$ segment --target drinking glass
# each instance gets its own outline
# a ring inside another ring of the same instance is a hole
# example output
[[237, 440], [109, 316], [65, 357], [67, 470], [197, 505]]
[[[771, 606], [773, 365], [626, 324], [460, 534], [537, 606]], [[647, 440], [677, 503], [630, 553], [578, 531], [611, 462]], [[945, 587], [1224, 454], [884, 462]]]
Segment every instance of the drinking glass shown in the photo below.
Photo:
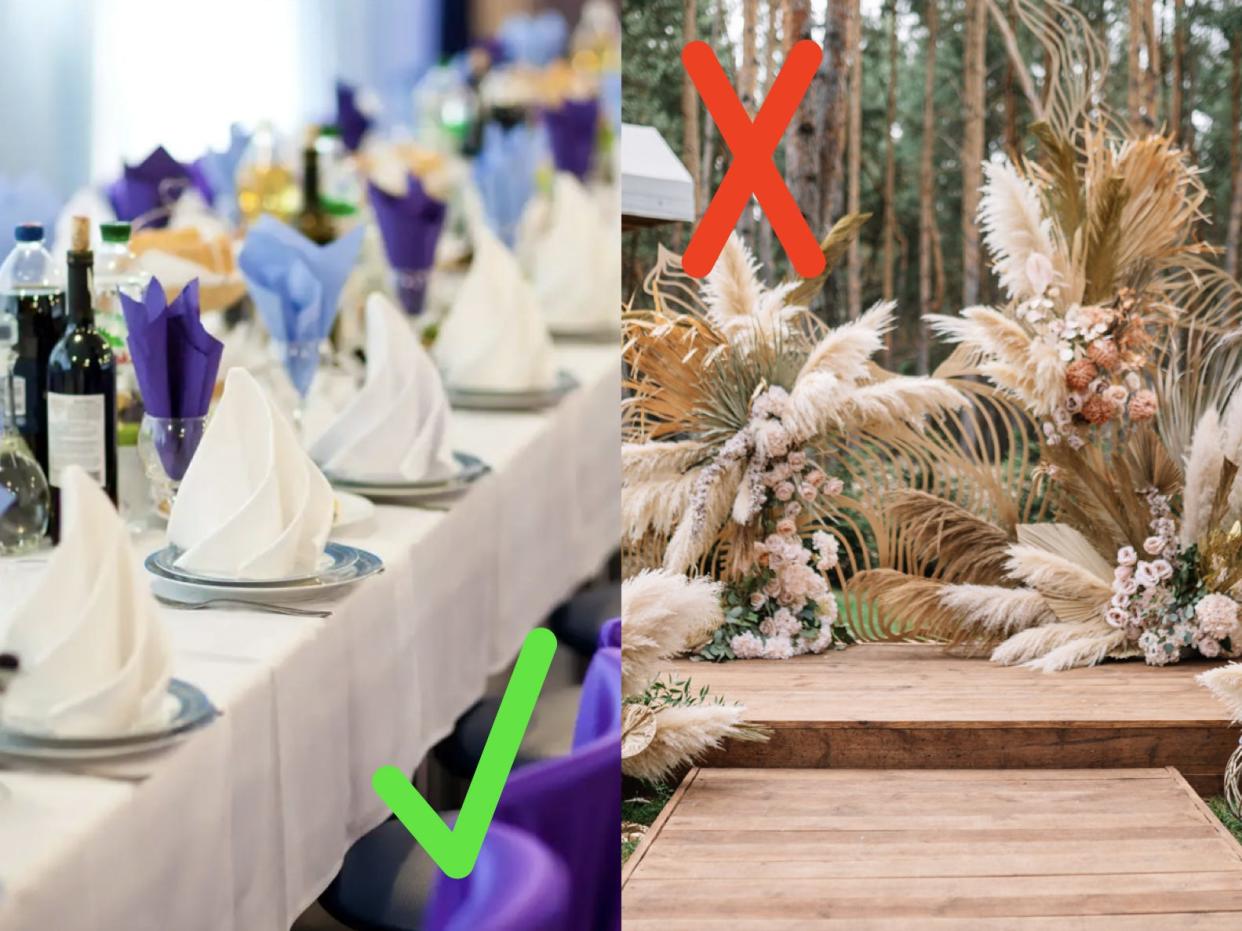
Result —
[[294, 411], [294, 426], [301, 437], [305, 410], [312, 384], [319, 369], [324, 341], [317, 339], [304, 340], [272, 341], [273, 351], [285, 370], [298, 396], [298, 401]]
[[170, 513], [178, 488], [201, 441], [206, 427], [206, 417], [164, 418], [145, 413], [140, 430], [138, 444], [138, 454], [148, 480], [152, 503], [156, 511], [166, 516]]

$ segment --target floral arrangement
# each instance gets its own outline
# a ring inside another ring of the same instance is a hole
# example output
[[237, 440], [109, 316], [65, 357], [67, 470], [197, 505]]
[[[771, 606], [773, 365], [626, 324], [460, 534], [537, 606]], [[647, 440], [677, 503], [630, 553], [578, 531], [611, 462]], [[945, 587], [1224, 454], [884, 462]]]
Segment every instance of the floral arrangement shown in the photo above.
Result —
[[[1026, 475], [1024, 494], [1039, 499], [1042, 523], [1015, 522], [1019, 501], [987, 511], [962, 505], [961, 495], [894, 494], [888, 515], [920, 565], [860, 573], [852, 590], [888, 615], [887, 631], [937, 637], [966, 652], [989, 651], [998, 663], [1024, 663], [1049, 671], [1134, 655], [1163, 666], [1195, 654], [1212, 657], [1242, 652], [1239, 604], [1242, 599], [1242, 498], [1242, 403], [1230, 401], [1242, 378], [1242, 356], [1218, 335], [1242, 321], [1242, 290], [1203, 256], [1209, 250], [1193, 236], [1204, 191], [1182, 153], [1165, 137], [1115, 140], [1096, 126], [1064, 134], [1037, 125], [1042, 159], [1020, 165], [1000, 160], [989, 165], [980, 211], [986, 246], [1009, 301], [1004, 307], [968, 307], [959, 317], [932, 317], [933, 328], [959, 346], [957, 356], [1024, 415], [999, 439], [1014, 469]], [[934, 467], [953, 474], [968, 457], [948, 446]], [[945, 540], [970, 540], [973, 546], [933, 552]]]
[[745, 708], [710, 696], [706, 687], [695, 692], [689, 679], [659, 673], [659, 665], [664, 659], [683, 652], [723, 623], [719, 584], [702, 577], [692, 579], [660, 570], [642, 572], [623, 583], [622, 600], [622, 773], [649, 782], [660, 782], [728, 739], [765, 740], [764, 732], [744, 722]]
[[[965, 405], [966, 396], [940, 378], [903, 378], [883, 371], [871, 361], [893, 323], [893, 304], [878, 304], [856, 320], [827, 331], [799, 301], [809, 301], [823, 280], [766, 287], [759, 279], [753, 258], [736, 236], [730, 239], [701, 293], [681, 274], [674, 257], [666, 252], [647, 284], [656, 308], [625, 314], [626, 403], [623, 454], [623, 536], [631, 569], [657, 565], [676, 573], [697, 570], [723, 582], [724, 621], [699, 648], [706, 659], [787, 658], [849, 641], [829, 578], [841, 576], [842, 556], [859, 535], [845, 537], [839, 524], [842, 513], [854, 505], [842, 478], [833, 474], [843, 463], [833, 452], [868, 432], [884, 436], [913, 434], [927, 414]], [[862, 219], [850, 217], [837, 224], [823, 247], [830, 260], [843, 252]]]

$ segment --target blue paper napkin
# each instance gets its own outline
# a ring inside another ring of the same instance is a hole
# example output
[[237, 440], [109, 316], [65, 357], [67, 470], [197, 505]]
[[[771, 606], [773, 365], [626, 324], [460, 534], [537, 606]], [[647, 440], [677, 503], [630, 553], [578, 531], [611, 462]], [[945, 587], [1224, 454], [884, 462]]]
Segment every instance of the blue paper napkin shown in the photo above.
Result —
[[564, 16], [556, 11], [549, 10], [535, 15], [518, 14], [510, 17], [503, 22], [498, 32], [497, 37], [507, 60], [516, 61], [538, 67], [546, 66], [564, 54], [568, 38], [568, 25]]
[[251, 296], [273, 339], [284, 343], [326, 339], [329, 335], [338, 309], [337, 304], [342, 288], [358, 256], [364, 231], [361, 225], [331, 244], [318, 246], [292, 228], [264, 214], [247, 234], [237, 262], [247, 282]]
[[514, 246], [519, 221], [526, 204], [534, 191], [537, 167], [545, 155], [546, 139], [540, 131], [524, 124], [519, 124], [507, 129], [494, 122], [485, 127], [482, 149], [472, 165], [472, 174], [489, 224], [498, 237], [510, 247]]
[[193, 170], [201, 180], [199, 186], [206, 189], [210, 205], [236, 223], [239, 219], [239, 209], [237, 201], [237, 173], [252, 137], [241, 125], [235, 123], [230, 128], [230, 143], [225, 151], [209, 150], [194, 163]]

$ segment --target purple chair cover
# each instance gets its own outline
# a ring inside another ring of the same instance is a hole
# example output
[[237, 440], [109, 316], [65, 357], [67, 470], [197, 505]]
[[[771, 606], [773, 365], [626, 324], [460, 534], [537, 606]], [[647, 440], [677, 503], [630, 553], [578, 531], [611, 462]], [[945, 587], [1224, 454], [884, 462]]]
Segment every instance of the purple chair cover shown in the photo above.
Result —
[[609, 647], [614, 647], [620, 649], [622, 646], [622, 624], [620, 616], [609, 620], [604, 624], [600, 631], [598, 643], [598, 647], [602, 648]]
[[426, 931], [560, 931], [565, 928], [570, 886], [569, 873], [564, 863], [536, 838], [514, 827], [492, 823], [473, 872], [462, 880], [453, 880], [440, 873], [424, 916], [422, 928]]
[[570, 865], [573, 883], [565, 929], [603, 931], [620, 928], [620, 847], [616, 835], [621, 811], [620, 732], [611, 733], [580, 747], [568, 756], [528, 766], [512, 772], [497, 808], [495, 821], [512, 825], [532, 833]]
[[545, 110], [544, 114], [554, 163], [558, 170], [572, 173], [580, 179], [584, 179], [589, 171], [597, 136], [597, 127], [599, 116], [599, 99], [592, 98], [585, 100], [566, 99], [558, 108]]
[[572, 748], [575, 750], [604, 735], [619, 731], [621, 722], [621, 650], [615, 646], [597, 649], [591, 660], [584, 678], [576, 719]]

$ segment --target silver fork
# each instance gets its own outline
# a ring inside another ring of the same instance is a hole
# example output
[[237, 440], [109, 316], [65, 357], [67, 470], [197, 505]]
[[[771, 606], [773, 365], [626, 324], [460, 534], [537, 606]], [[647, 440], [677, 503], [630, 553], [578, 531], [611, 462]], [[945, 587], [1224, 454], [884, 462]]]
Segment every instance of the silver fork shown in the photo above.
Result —
[[175, 600], [162, 595], [156, 595], [157, 601], [167, 606], [184, 610], [201, 610], [221, 606], [233, 606], [263, 612], [291, 616], [313, 618], [327, 618], [331, 616], [331, 611], [299, 608], [291, 606], [249, 601], [242, 599], [214, 598], [197, 602], [187, 602]]

